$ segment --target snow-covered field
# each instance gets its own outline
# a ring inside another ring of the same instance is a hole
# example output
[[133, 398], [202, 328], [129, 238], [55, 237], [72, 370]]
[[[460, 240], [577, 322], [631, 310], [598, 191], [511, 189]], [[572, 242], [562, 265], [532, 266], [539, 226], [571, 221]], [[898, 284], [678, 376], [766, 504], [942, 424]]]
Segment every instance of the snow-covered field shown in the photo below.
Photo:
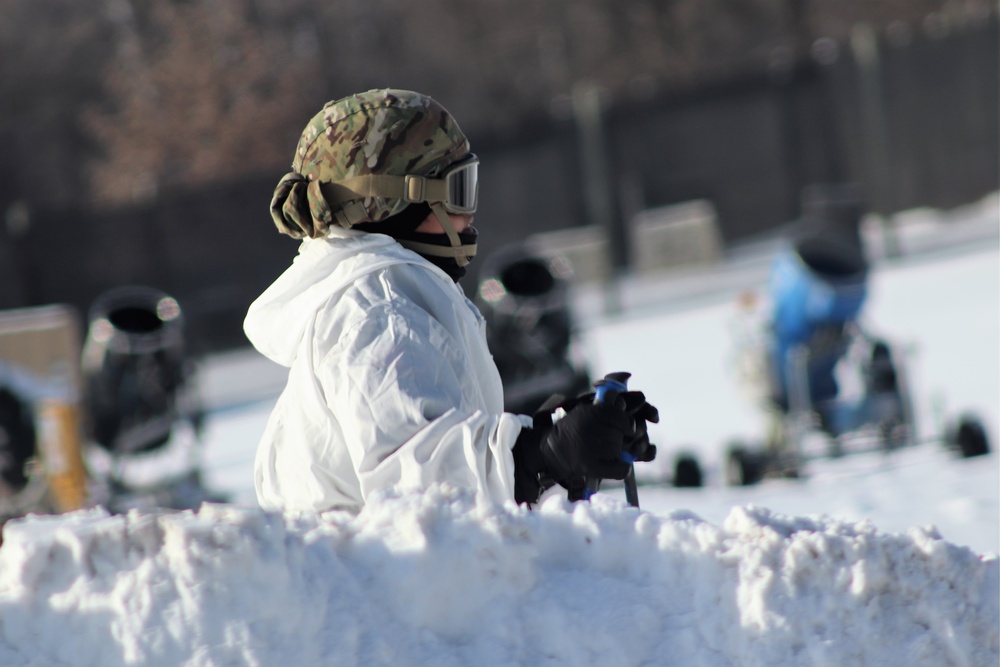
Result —
[[[0, 665], [702, 665], [706, 666], [903, 665], [992, 667], [1000, 660], [1000, 473], [997, 455], [961, 461], [931, 442], [892, 455], [866, 454], [810, 462], [806, 477], [738, 489], [722, 487], [717, 471], [719, 455], [729, 439], [760, 437], [764, 422], [733, 377], [733, 330], [741, 291], [763, 288], [770, 250], [762, 245], [709, 274], [694, 272], [626, 282], [619, 314], [603, 316], [591, 295], [580, 294], [581, 341], [595, 373], [630, 370], [632, 384], [658, 406], [663, 420], [651, 431], [661, 459], [639, 470], [641, 511], [626, 507], [621, 489], [607, 488], [590, 503], [569, 504], [553, 494], [538, 511], [480, 506], [455, 490], [435, 489], [420, 495], [391, 495], [358, 515], [278, 516], [254, 509], [251, 472], [255, 446], [284, 373], [249, 350], [220, 356], [205, 364], [202, 389], [214, 411], [207, 425], [204, 458], [207, 482], [233, 499], [195, 512], [138, 512], [116, 517], [97, 509], [60, 517], [34, 517], [7, 524], [0, 553]], [[908, 367], [922, 435], [939, 432], [938, 416], [974, 410], [986, 424], [995, 451], [1000, 419], [1000, 215], [995, 197], [949, 214], [920, 210], [901, 216], [905, 258], [880, 262], [871, 279], [865, 326], [910, 348]], [[675, 490], [658, 483], [681, 448], [697, 451], [707, 467], [707, 487]]]

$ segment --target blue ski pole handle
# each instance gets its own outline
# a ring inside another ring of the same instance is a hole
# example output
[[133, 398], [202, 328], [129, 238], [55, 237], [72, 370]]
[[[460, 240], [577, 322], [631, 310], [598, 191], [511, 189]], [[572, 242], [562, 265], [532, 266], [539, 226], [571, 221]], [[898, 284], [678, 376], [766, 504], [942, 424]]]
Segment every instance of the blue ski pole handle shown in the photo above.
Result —
[[[595, 394], [594, 403], [597, 404], [616, 400], [618, 395], [627, 391], [627, 382], [632, 374], [625, 372], [608, 373], [603, 379], [595, 383]], [[634, 474], [634, 458], [627, 452], [622, 452], [622, 460], [630, 465], [629, 470], [624, 480], [627, 501], [631, 506], [638, 507], [638, 500], [637, 487]], [[587, 500], [599, 490], [600, 479], [595, 477], [587, 477], [582, 497]]]
[[632, 374], [625, 372], [608, 373], [603, 379], [595, 383], [595, 396], [594, 403], [597, 404], [612, 401], [620, 394], [628, 391], [627, 382]]

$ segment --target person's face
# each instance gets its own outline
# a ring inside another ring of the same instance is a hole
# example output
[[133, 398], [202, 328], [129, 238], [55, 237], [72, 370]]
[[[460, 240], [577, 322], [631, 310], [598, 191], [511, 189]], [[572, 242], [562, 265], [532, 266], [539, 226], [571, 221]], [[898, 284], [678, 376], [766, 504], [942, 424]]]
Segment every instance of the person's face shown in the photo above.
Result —
[[[420, 224], [415, 231], [424, 233], [441, 234], [446, 232], [435, 214], [432, 211]], [[457, 233], [461, 233], [467, 231], [472, 225], [475, 216], [468, 214], [455, 214], [449, 213], [448, 216]]]

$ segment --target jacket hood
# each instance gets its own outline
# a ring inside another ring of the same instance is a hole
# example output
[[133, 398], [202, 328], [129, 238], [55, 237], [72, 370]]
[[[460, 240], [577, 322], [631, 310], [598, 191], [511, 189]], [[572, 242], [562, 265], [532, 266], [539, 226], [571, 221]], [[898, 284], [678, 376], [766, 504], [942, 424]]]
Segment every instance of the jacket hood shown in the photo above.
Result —
[[[292, 365], [303, 337], [322, 305], [362, 276], [396, 264], [427, 263], [422, 258], [401, 246], [393, 239], [384, 235], [334, 228], [326, 238], [304, 239], [291, 266], [252, 303], [244, 321], [244, 332], [255, 348], [272, 361], [287, 367]], [[429, 270], [438, 270], [428, 263]]]

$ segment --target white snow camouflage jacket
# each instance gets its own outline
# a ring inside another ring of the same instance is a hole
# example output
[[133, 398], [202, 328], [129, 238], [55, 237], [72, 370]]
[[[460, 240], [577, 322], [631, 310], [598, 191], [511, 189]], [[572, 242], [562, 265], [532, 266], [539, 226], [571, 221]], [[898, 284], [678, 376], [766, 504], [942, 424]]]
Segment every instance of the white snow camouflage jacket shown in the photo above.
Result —
[[319, 511], [360, 508], [376, 490], [391, 488], [424, 488], [438, 481], [469, 489], [494, 502], [513, 501], [513, 444], [528, 418], [503, 412], [503, 385], [486, 343], [484, 319], [447, 274], [387, 236], [334, 228], [326, 239], [304, 239], [292, 265], [251, 305], [244, 323], [245, 334], [259, 352], [290, 369], [287, 384], [273, 411], [259, 445], [255, 462], [255, 485], [259, 504], [266, 509]]

